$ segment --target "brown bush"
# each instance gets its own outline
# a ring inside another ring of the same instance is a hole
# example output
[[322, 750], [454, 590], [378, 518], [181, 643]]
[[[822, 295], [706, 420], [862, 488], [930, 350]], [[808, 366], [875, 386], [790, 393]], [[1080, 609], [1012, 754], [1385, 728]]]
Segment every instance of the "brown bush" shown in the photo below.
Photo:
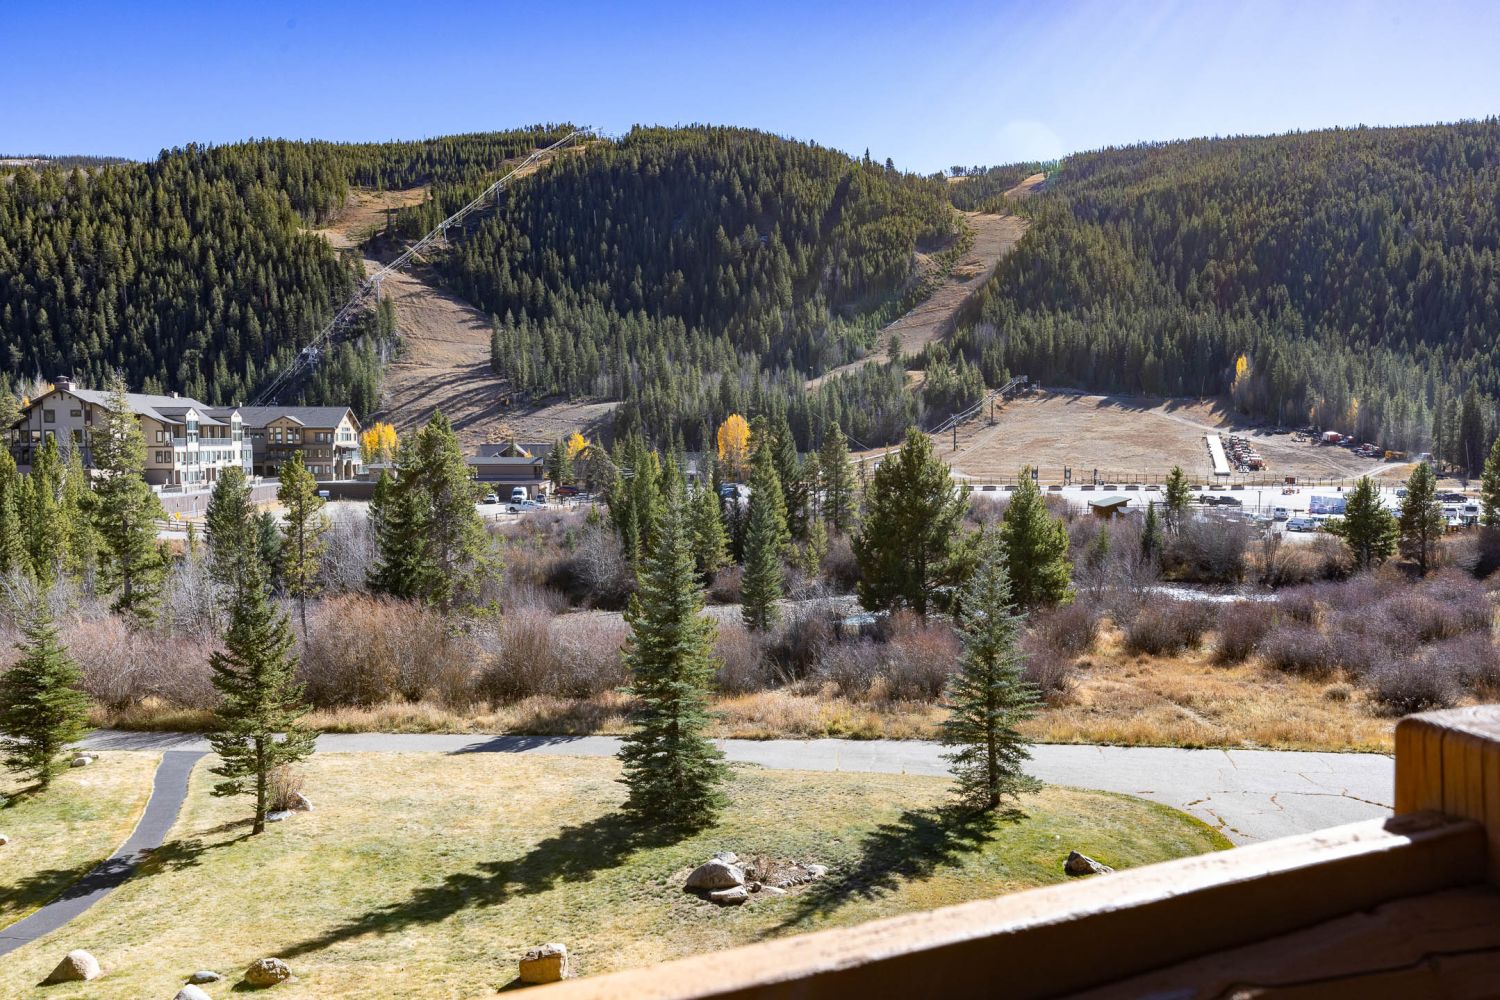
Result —
[[1336, 537], [1319, 535], [1306, 542], [1276, 544], [1262, 548], [1260, 572], [1261, 581], [1272, 588], [1280, 588], [1347, 577], [1353, 568], [1352, 556], [1346, 546]]
[[1168, 599], [1147, 604], [1125, 628], [1125, 647], [1129, 652], [1156, 655], [1172, 655], [1200, 646], [1204, 635], [1214, 624], [1215, 612], [1207, 602]]
[[818, 666], [816, 673], [817, 678], [833, 685], [840, 696], [857, 700], [868, 697], [880, 674], [883, 658], [883, 644], [868, 640], [833, 645]]
[[1365, 681], [1377, 702], [1393, 715], [1401, 715], [1434, 709], [1450, 707], [1457, 702], [1460, 692], [1458, 680], [1450, 665], [1434, 663], [1424, 657], [1417, 659], [1392, 659], [1383, 664], [1369, 675]]
[[832, 641], [833, 628], [829, 612], [822, 602], [812, 602], [798, 606], [785, 617], [773, 634], [771, 641], [765, 651], [783, 678], [797, 680], [807, 677], [823, 657]]
[[1259, 645], [1260, 657], [1274, 669], [1297, 675], [1318, 676], [1326, 675], [1338, 665], [1338, 656], [1327, 638], [1316, 626], [1294, 621], [1282, 620], [1262, 639]]
[[628, 626], [618, 618], [589, 615], [567, 615], [553, 620], [552, 625], [554, 670], [550, 689], [536, 693], [552, 693], [563, 697], [590, 698], [620, 688], [628, 682], [628, 673], [622, 658], [622, 651], [629, 634]]
[[853, 592], [860, 579], [860, 571], [850, 538], [846, 535], [837, 535], [829, 538], [828, 549], [822, 560], [822, 571], [829, 584], [838, 592], [847, 594]]
[[719, 625], [715, 651], [720, 663], [716, 676], [716, 685], [719, 691], [729, 694], [743, 694], [764, 690], [776, 686], [777, 676], [767, 659], [764, 639], [735, 622]]
[[1079, 600], [1073, 603], [1034, 613], [1029, 617], [1025, 645], [1032, 656], [1045, 649], [1062, 657], [1075, 657], [1089, 651], [1097, 638], [1101, 615], [1098, 607], [1090, 602]]
[[118, 711], [154, 698], [178, 708], [211, 709], [218, 701], [218, 694], [212, 685], [209, 658], [218, 645], [213, 638], [131, 631], [121, 619], [112, 616], [81, 621], [64, 627], [61, 634], [70, 654], [80, 667], [83, 688], [97, 703]]
[[885, 696], [894, 700], [933, 701], [940, 697], [949, 679], [957, 668], [962, 646], [955, 632], [948, 626], [935, 623], [910, 627], [899, 621], [894, 628], [894, 635], [887, 644], [880, 674]]
[[743, 568], [737, 564], [718, 570], [708, 588], [709, 596], [713, 602], [721, 604], [741, 604], [741, 586], [743, 575]]
[[1186, 520], [1175, 534], [1170, 535], [1162, 562], [1177, 579], [1207, 583], [1222, 584], [1236, 583], [1243, 579], [1251, 531], [1243, 522], [1220, 517], [1205, 517]]
[[1028, 643], [1023, 642], [1023, 678], [1038, 690], [1046, 703], [1056, 705], [1064, 701], [1074, 682], [1075, 671], [1073, 658], [1049, 647], [1030, 648]]
[[1500, 694], [1500, 653], [1490, 635], [1475, 632], [1471, 632], [1428, 647], [1422, 651], [1420, 658], [1435, 670], [1444, 669], [1451, 672], [1463, 689], [1484, 699], [1491, 699]]
[[1214, 650], [1214, 661], [1225, 665], [1243, 662], [1256, 652], [1257, 648], [1275, 622], [1276, 610], [1269, 602], [1253, 601], [1240, 601], [1220, 605]]
[[433, 700], [454, 708], [471, 702], [471, 678], [483, 652], [472, 639], [455, 633], [446, 616], [415, 603], [358, 595], [344, 595], [321, 602], [310, 625], [310, 633], [304, 645], [300, 673], [309, 701], [316, 707], [371, 706], [395, 699], [410, 701]]
[[497, 647], [488, 660], [479, 682], [479, 690], [491, 701], [508, 702], [539, 694], [550, 693], [556, 681], [558, 666], [553, 647], [551, 628], [554, 615], [544, 609], [534, 608], [519, 608], [505, 614], [500, 625]]
[[290, 811], [300, 805], [305, 785], [304, 776], [287, 765], [281, 765], [272, 769], [268, 775], [269, 809], [274, 812]]

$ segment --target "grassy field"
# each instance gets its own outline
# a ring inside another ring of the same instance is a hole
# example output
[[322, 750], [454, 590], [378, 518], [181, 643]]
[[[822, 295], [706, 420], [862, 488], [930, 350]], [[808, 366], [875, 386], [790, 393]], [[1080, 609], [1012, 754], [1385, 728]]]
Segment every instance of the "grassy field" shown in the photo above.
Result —
[[[211, 798], [208, 770], [200, 764], [185, 811], [168, 843], [144, 871], [67, 929], [17, 952], [0, 966], [0, 997], [41, 996], [35, 985], [69, 948], [89, 947], [107, 970], [95, 983], [47, 987], [45, 997], [108, 1000], [172, 995], [192, 970], [212, 967], [232, 977], [207, 989], [216, 998], [228, 997], [245, 965], [268, 954], [288, 960], [298, 981], [275, 989], [277, 997], [480, 997], [510, 984], [522, 950], [549, 940], [568, 944], [581, 974], [595, 974], [817, 928], [978, 898], [1062, 880], [1061, 862], [1072, 847], [1122, 868], [1226, 847], [1221, 835], [1179, 813], [1125, 797], [1053, 787], [1024, 803], [1027, 816], [1012, 822], [964, 822], [943, 810], [950, 786], [942, 779], [893, 775], [807, 773], [736, 768], [724, 822], [709, 832], [676, 842], [652, 842], [632, 835], [616, 818], [623, 791], [614, 760], [493, 755], [327, 755], [309, 761], [307, 792], [317, 809], [248, 838], [244, 802]], [[829, 878], [784, 898], [757, 898], [739, 909], [722, 909], [679, 891], [687, 870], [716, 849], [828, 864]]]
[[64, 771], [45, 794], [25, 793], [26, 784], [0, 773], [0, 831], [11, 838], [11, 843], [0, 848], [0, 929], [11, 924], [62, 891], [111, 854], [126, 840], [139, 818], [150, 795], [158, 755], [138, 753], [104, 753], [91, 766]]

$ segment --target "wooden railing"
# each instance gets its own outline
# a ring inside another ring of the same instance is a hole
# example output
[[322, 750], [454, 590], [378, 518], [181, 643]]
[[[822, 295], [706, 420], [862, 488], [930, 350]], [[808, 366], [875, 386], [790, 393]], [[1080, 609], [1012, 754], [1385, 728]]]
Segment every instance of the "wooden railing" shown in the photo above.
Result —
[[1396, 743], [1396, 816], [987, 900], [798, 936], [610, 975], [574, 980], [545, 988], [549, 1000], [609, 998], [801, 1000], [852, 997], [1035, 998], [1069, 996], [1238, 996], [1236, 984], [1254, 983], [1256, 997], [1487, 996], [1491, 993], [1451, 993], [1453, 958], [1446, 967], [1428, 940], [1381, 914], [1395, 913], [1414, 928], [1433, 925], [1423, 914], [1435, 913], [1462, 926], [1441, 931], [1464, 938], [1463, 962], [1475, 981], [1500, 982], [1500, 811], [1500, 708], [1490, 706], [1410, 717], [1398, 725]]

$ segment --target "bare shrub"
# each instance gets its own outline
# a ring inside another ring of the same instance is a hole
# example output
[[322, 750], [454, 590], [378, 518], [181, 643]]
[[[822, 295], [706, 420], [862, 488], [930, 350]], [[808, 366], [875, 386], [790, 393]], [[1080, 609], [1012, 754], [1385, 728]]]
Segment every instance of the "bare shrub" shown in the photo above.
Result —
[[818, 666], [816, 677], [833, 685], [839, 695], [852, 699], [862, 699], [869, 695], [880, 672], [882, 661], [882, 645], [866, 639], [855, 642], [838, 644], [832, 647]]
[[1206, 602], [1175, 600], [1170, 599], [1146, 605], [1125, 629], [1125, 647], [1129, 652], [1153, 655], [1172, 655], [1200, 645], [1204, 635], [1214, 624], [1215, 612]]
[[1276, 619], [1276, 610], [1268, 602], [1252, 601], [1239, 601], [1222, 605], [1219, 610], [1214, 651], [1214, 662], [1227, 665], [1242, 662], [1254, 654]]
[[303, 650], [300, 673], [310, 702], [317, 707], [357, 706], [366, 707], [397, 699], [412, 701], [433, 700], [454, 707], [468, 704], [473, 668], [482, 653], [472, 640], [454, 632], [445, 616], [414, 603], [359, 595], [344, 595], [319, 602]]
[[1251, 535], [1249, 527], [1240, 521], [1217, 517], [1203, 517], [1185, 521], [1170, 538], [1164, 556], [1164, 562], [1178, 578], [1206, 583], [1223, 584], [1237, 583], [1243, 578]]
[[1009, 504], [1009, 495], [996, 493], [975, 493], [970, 495], [965, 517], [968, 522], [979, 527], [991, 527], [997, 525], [1002, 519]]
[[708, 589], [709, 596], [716, 604], [738, 604], [742, 601], [741, 588], [743, 569], [738, 565], [733, 565], [717, 571]]
[[1451, 638], [1465, 631], [1462, 611], [1438, 600], [1431, 593], [1420, 592], [1401, 595], [1385, 603], [1380, 610], [1399, 623], [1405, 631], [1419, 642], [1426, 642]]
[[546, 585], [523, 579], [508, 580], [502, 591], [501, 607], [508, 612], [523, 609], [544, 611], [552, 615], [559, 615], [568, 608], [569, 602], [566, 595]]
[[209, 658], [218, 644], [209, 637], [168, 635], [130, 630], [121, 619], [112, 616], [77, 622], [61, 630], [64, 643], [81, 670], [84, 690], [98, 703], [116, 711], [156, 698], [174, 707], [204, 709], [213, 707], [219, 699], [210, 679]]
[[853, 551], [851, 539], [846, 535], [837, 535], [829, 538], [828, 549], [822, 561], [822, 571], [829, 584], [839, 593], [852, 593], [860, 579], [860, 572], [857, 559]]
[[1096, 605], [1079, 600], [1073, 603], [1034, 613], [1029, 617], [1026, 647], [1034, 653], [1044, 649], [1063, 657], [1075, 657], [1088, 651], [1096, 640], [1100, 624], [1100, 611]]
[[589, 698], [620, 688], [629, 680], [621, 652], [629, 635], [629, 628], [621, 619], [592, 615], [567, 615], [552, 621], [554, 673], [551, 692], [564, 697]]
[[551, 634], [552, 614], [542, 609], [522, 607], [508, 612], [501, 622], [497, 649], [487, 663], [478, 686], [486, 697], [499, 702], [514, 701], [534, 695], [550, 693], [555, 683], [558, 667], [554, 652]]
[[886, 654], [880, 672], [885, 695], [893, 700], [934, 701], [940, 697], [950, 677], [957, 669], [962, 649], [960, 641], [952, 628], [943, 624], [913, 625], [898, 621], [892, 638], [886, 647]]
[[577, 530], [572, 548], [566, 558], [555, 560], [550, 564], [545, 574], [547, 584], [570, 595], [586, 605], [599, 608], [622, 608], [634, 589], [634, 579], [618, 536], [604, 523], [585, 523]]
[[776, 676], [766, 657], [764, 638], [746, 629], [738, 621], [719, 625], [715, 651], [720, 663], [716, 676], [717, 690], [730, 694], [743, 694], [767, 689], [776, 685]]
[[304, 776], [287, 765], [280, 765], [270, 771], [268, 777], [269, 807], [270, 811], [277, 812], [289, 811], [299, 807], [302, 803], [305, 784]]
[[807, 677], [825, 654], [834, 636], [830, 611], [823, 601], [816, 601], [792, 606], [775, 632], [766, 652], [784, 678], [798, 680]]
[[1464, 533], [1456, 537], [1445, 540], [1444, 547], [1447, 551], [1442, 561], [1452, 565], [1477, 579], [1484, 580], [1493, 576], [1500, 567], [1500, 529], [1482, 527], [1477, 531]]
[[1434, 709], [1450, 707], [1458, 701], [1460, 687], [1455, 672], [1446, 665], [1433, 662], [1424, 657], [1415, 660], [1401, 659], [1388, 660], [1366, 678], [1366, 683], [1377, 702], [1391, 714], [1401, 715]]
[[1500, 692], [1500, 652], [1489, 635], [1477, 632], [1469, 632], [1454, 638], [1431, 645], [1422, 650], [1418, 658], [1432, 670], [1451, 673], [1464, 690], [1485, 698], [1491, 698]]
[[1309, 586], [1303, 586], [1282, 593], [1276, 604], [1281, 616], [1290, 621], [1308, 625], [1317, 624], [1323, 608], [1319, 599], [1321, 591], [1317, 588]]
[[1023, 640], [1023, 678], [1037, 689], [1049, 706], [1061, 703], [1072, 688], [1074, 680], [1074, 663], [1071, 657], [1049, 647], [1032, 648], [1028, 640]]
[[1303, 543], [1291, 544], [1276, 543], [1262, 548], [1260, 576], [1263, 583], [1274, 588], [1279, 588], [1347, 577], [1353, 568], [1352, 556], [1345, 545], [1336, 537], [1325, 535], [1319, 535]]
[[325, 547], [319, 566], [320, 583], [326, 592], [333, 593], [360, 591], [365, 587], [368, 576], [377, 559], [377, 548], [375, 534], [367, 518], [348, 508], [335, 505], [330, 514], [329, 530], [323, 536]]
[[1259, 645], [1260, 656], [1271, 668], [1297, 675], [1320, 676], [1330, 673], [1339, 661], [1327, 637], [1315, 626], [1293, 620], [1278, 622], [1276, 627], [1263, 637]]

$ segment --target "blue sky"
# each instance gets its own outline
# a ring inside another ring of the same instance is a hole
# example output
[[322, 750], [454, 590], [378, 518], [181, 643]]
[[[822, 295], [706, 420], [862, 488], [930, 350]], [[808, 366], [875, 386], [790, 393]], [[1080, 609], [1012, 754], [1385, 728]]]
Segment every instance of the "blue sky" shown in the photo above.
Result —
[[350, 140], [409, 138], [565, 119], [619, 133], [635, 123], [709, 122], [753, 126], [930, 171], [957, 164], [1010, 162], [1135, 141], [1362, 124], [1403, 124], [1480, 117], [1500, 112], [1500, 3], [1489, 0], [1412, 4], [1322, 0], [1238, 2], [923, 2], [595, 3], [541, 0], [524, 2], [197, 2], [0, 0], [0, 151], [152, 156], [162, 147], [264, 136]]

